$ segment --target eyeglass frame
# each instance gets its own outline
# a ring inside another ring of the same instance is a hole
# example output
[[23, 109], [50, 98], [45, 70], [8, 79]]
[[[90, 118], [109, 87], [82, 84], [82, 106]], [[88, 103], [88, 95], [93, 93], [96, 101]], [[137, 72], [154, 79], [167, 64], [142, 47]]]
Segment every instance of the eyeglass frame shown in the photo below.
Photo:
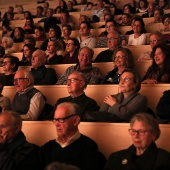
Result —
[[69, 46], [71, 46], [72, 44], [72, 46], [76, 44], [72, 43], [67, 43], [64, 45]]
[[58, 122], [61, 123], [65, 123], [65, 119], [66, 120], [72, 117], [72, 116], [76, 116], [76, 114], [72, 114], [63, 118], [53, 118], [52, 121], [54, 123]]
[[127, 78], [127, 77], [123, 79], [123, 78], [120, 77], [118, 80], [119, 82], [123, 81], [124, 82], [128, 82], [133, 79]]
[[111, 40], [109, 41], [117, 40], [119, 38], [110, 37], [112, 38], [107, 38], [107, 42], [108, 41]]
[[155, 40], [149, 40], [149, 43], [155, 43], [161, 40], [153, 39]]
[[25, 79], [25, 80], [29, 78], [16, 78], [17, 79], [13, 79], [13, 83], [17, 82], [17, 83], [21, 81], [19, 80], [24, 80]]
[[72, 83], [76, 81], [84, 81], [76, 78], [70, 78], [72, 79], [67, 79], [67, 84], [68, 82]]
[[[146, 132], [151, 132], [153, 130], [144, 130], [140, 129], [138, 130], [132, 129], [128, 129], [130, 135], [133, 136], [137, 133], [137, 135], [142, 136], [144, 136]], [[132, 133], [133, 133], [133, 134], [132, 135]]]
[[1, 64], [3, 65], [7, 65], [7, 63], [11, 63], [11, 61], [7, 61], [3, 62], [2, 60]]

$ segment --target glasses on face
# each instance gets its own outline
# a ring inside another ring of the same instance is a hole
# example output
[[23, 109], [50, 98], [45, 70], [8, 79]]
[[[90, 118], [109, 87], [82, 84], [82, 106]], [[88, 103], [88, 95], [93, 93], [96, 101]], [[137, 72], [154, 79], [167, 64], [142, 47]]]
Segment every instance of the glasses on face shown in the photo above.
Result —
[[125, 56], [118, 55], [120, 56], [115, 56], [114, 59], [120, 59], [124, 57]]
[[8, 65], [6, 64], [11, 62], [10, 61], [5, 61], [0, 64], [4, 65]]
[[123, 82], [122, 81], [124, 82], [128, 82], [132, 80], [129, 78], [119, 78], [119, 82]]
[[110, 37], [112, 38], [107, 38], [107, 41], [113, 41], [118, 39], [119, 38]]
[[156, 43], [156, 42], [161, 40], [153, 39], [155, 40], [151, 40], [148, 42], [152, 43]]
[[53, 118], [52, 122], [54, 123], [59, 122], [60, 123], [64, 123], [65, 121], [73, 116], [76, 116], [76, 114], [72, 114], [72, 115], [67, 116], [63, 118]]
[[15, 78], [17, 79], [13, 79], [13, 83], [16, 83], [17, 81], [17, 83], [21, 81], [21, 80], [25, 80], [29, 78]]
[[84, 81], [76, 78], [70, 78], [72, 79], [67, 79], [67, 84], [68, 82], [72, 83], [76, 81]]
[[141, 130], [143, 129], [138, 130], [132, 129], [128, 129], [130, 135], [134, 136], [136, 134], [140, 136], [144, 136], [146, 132], [150, 132], [152, 130]]
[[110, 28], [115, 26], [112, 24], [110, 25], [106, 25], [106, 28]]
[[71, 46], [75, 44], [72, 43], [66, 43], [66, 46]]

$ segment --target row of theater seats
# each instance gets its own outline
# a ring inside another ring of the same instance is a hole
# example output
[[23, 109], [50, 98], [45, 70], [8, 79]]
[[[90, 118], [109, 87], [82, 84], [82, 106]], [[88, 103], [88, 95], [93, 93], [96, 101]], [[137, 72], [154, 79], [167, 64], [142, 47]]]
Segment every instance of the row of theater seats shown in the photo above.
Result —
[[[109, 155], [113, 152], [127, 148], [132, 144], [130, 135], [128, 134], [129, 124], [127, 123], [97, 123], [81, 122], [79, 126], [79, 129], [81, 133], [89, 137], [95, 141], [98, 145], [100, 151], [108, 158]], [[55, 127], [53, 123], [48, 121], [40, 121], [42, 122], [36, 121], [37, 122], [31, 121], [23, 121], [22, 131], [24, 132], [28, 141], [36, 144], [40, 146], [41, 146], [48, 141], [56, 138], [56, 131]], [[170, 135], [170, 125], [165, 124], [167, 125], [160, 125], [161, 133], [161, 134], [159, 138], [156, 142], [158, 146], [159, 147], [164, 149], [168, 151], [170, 151], [170, 147], [168, 138]]]
[[[156, 111], [156, 107], [160, 98], [165, 90], [169, 90], [170, 89], [170, 85], [166, 84], [156, 84], [154, 85], [142, 84], [140, 92], [141, 94], [146, 96], [148, 99], [148, 106], [154, 111]], [[105, 97], [108, 95], [112, 94], [116, 94], [119, 92], [119, 88], [118, 85], [88, 85], [85, 91], [86, 95], [92, 98], [97, 102], [99, 106], [101, 106]], [[59, 98], [65, 97], [69, 95], [67, 91], [67, 89], [66, 85], [53, 85], [51, 86], [47, 85], [45, 86], [35, 86], [36, 88], [42, 92], [47, 99], [47, 103], [54, 105]], [[11, 101], [12, 101], [15, 94], [15, 87], [13, 86], [5, 86], [2, 93], [5, 96], [9, 97]]]

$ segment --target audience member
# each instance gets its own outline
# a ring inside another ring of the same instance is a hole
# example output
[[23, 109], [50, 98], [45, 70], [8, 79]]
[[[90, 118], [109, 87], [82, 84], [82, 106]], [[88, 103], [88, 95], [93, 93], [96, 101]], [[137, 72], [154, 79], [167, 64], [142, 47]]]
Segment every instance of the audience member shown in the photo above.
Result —
[[147, 98], [144, 96], [138, 93], [141, 87], [141, 83], [140, 78], [137, 72], [131, 69], [124, 69], [124, 70], [121, 75], [119, 81], [119, 88], [120, 92], [118, 94], [112, 95], [108, 95], [104, 100], [104, 102], [101, 107], [99, 111], [100, 112], [92, 112], [87, 113], [85, 119], [88, 121], [110, 122], [129, 122], [130, 120], [136, 113], [141, 112], [146, 112], [147, 110]]
[[60, 6], [57, 6], [54, 11], [55, 14], [60, 14], [62, 10]]
[[65, 43], [67, 42], [70, 37], [70, 36], [72, 32], [72, 27], [71, 26], [67, 24], [68, 25], [63, 25], [62, 28], [62, 37], [61, 37]]
[[18, 5], [16, 10], [16, 14], [24, 14], [24, 9], [22, 5]]
[[130, 16], [134, 15], [132, 14], [137, 10], [129, 4], [125, 4], [122, 11], [124, 12], [122, 13], [126, 13], [130, 15]]
[[154, 19], [153, 23], [161, 23], [164, 13], [163, 9], [158, 7], [156, 7], [154, 11]]
[[170, 32], [170, 25], [169, 27], [170, 23], [170, 12], [169, 14], [165, 14], [162, 19], [162, 23], [164, 26], [163, 30], [162, 28], [161, 31], [162, 32]]
[[38, 41], [42, 41], [46, 40], [46, 35], [44, 30], [43, 27], [39, 26], [37, 26], [37, 28], [36, 26], [34, 30], [35, 36], [35, 40]]
[[31, 63], [32, 53], [36, 50], [33, 44], [25, 44], [23, 47], [23, 55], [21, 60], [20, 63], [21, 66], [31, 66]]
[[7, 18], [7, 13], [9, 12], [14, 13], [14, 7], [13, 6], [9, 6], [8, 9], [8, 11], [4, 13], [3, 18], [3, 20]]
[[33, 52], [31, 61], [32, 65], [31, 72], [34, 78], [34, 84], [37, 85], [52, 85], [56, 83], [57, 81], [57, 76], [55, 70], [51, 68], [46, 68], [45, 65], [47, 58], [46, 53], [44, 51], [40, 50], [37, 50]]
[[136, 11], [137, 12], [143, 13], [148, 11], [148, 1], [146, 0], [139, 0], [138, 5], [139, 3], [139, 6]]
[[107, 35], [107, 44], [109, 49], [103, 51], [98, 54], [94, 61], [95, 62], [112, 62], [112, 56], [114, 52], [114, 50], [118, 48], [121, 44], [121, 38], [118, 32], [114, 31], [113, 32], [109, 32]]
[[119, 84], [119, 79], [121, 75], [124, 70], [125, 69], [127, 68], [131, 68], [131, 70], [134, 66], [134, 61], [132, 53], [128, 48], [124, 48], [120, 47], [121, 48], [117, 48], [114, 52], [113, 57], [112, 55], [113, 61], [115, 64], [115, 68], [111, 71], [107, 73], [107, 74], [101, 82], [101, 84]]
[[139, 18], [136, 18], [132, 27], [132, 28], [134, 32], [134, 33], [130, 35], [128, 41], [128, 45], [146, 45], [147, 43], [147, 35], [144, 33], [146, 32], [144, 26], [145, 28], [145, 25], [143, 21], [143, 19], [138, 17]]
[[43, 6], [44, 11], [43, 9], [43, 15], [46, 16], [47, 15], [47, 11], [49, 8], [49, 3], [46, 1], [44, 1]]
[[23, 28], [26, 34], [34, 34], [34, 30], [35, 28], [33, 18], [29, 17], [27, 17], [25, 23], [25, 24]]
[[10, 21], [14, 20], [14, 13], [12, 12], [8, 12], [6, 13], [7, 17], [3, 19], [5, 20], [2, 21], [2, 26], [9, 25], [11, 24]]
[[2, 67], [3, 63], [3, 58], [5, 54], [5, 50], [3, 46], [0, 46], [0, 67]]
[[142, 82], [143, 83], [149, 84], [164, 83], [170, 83], [170, 51], [169, 46], [167, 46], [163, 44], [160, 44], [156, 46], [152, 49], [151, 57], [152, 59], [152, 64], [148, 69], [145, 76], [143, 77]]
[[69, 12], [65, 11], [61, 11], [60, 16], [60, 20], [61, 26], [66, 25], [66, 24], [71, 26], [73, 31], [74, 29], [75, 31], [75, 22], [72, 21], [70, 17]]
[[65, 44], [61, 37], [61, 30], [59, 26], [57, 25], [54, 26], [49, 28], [48, 37], [47, 35], [48, 39], [44, 40], [40, 48], [41, 50], [46, 51], [47, 49], [48, 41], [50, 40], [54, 40], [55, 39], [61, 43], [62, 47], [62, 49], [65, 49]]
[[58, 80], [57, 84], [67, 84], [67, 81], [68, 77], [72, 72], [77, 71], [84, 73], [86, 76], [88, 85], [89, 84], [96, 84], [98, 83], [100, 78], [101, 78], [102, 74], [99, 68], [95, 67], [93, 67], [91, 61], [93, 57], [94, 52], [93, 51], [93, 50], [88, 47], [82, 47], [79, 51], [78, 60], [80, 61], [75, 65], [68, 67], [61, 77]]
[[2, 37], [1, 40], [1, 46], [3, 46], [5, 50], [5, 54], [8, 54], [16, 52], [12, 49], [13, 43], [14, 43], [12, 38], [10, 37]]
[[79, 30], [79, 36], [77, 38], [80, 44], [80, 47], [82, 47], [86, 46], [90, 48], [95, 48], [97, 43], [96, 38], [93, 37], [90, 33], [91, 28], [91, 24], [89, 22], [85, 21], [84, 21], [82, 22], [81, 22]]
[[[66, 97], [58, 99], [56, 104], [55, 105], [56, 108], [60, 103], [66, 102], [70, 102], [78, 104], [80, 107], [80, 111], [82, 112], [78, 113], [81, 115], [81, 120], [83, 121], [84, 114], [87, 112], [92, 111], [97, 111], [99, 108], [95, 100], [86, 96], [84, 90], [86, 89], [87, 85], [87, 80], [85, 74], [80, 72], [74, 71], [76, 72], [71, 73], [68, 77], [67, 82], [67, 90], [70, 95]], [[51, 114], [51, 118], [53, 118], [55, 109], [54, 109]]]
[[30, 72], [23, 70], [21, 71], [17, 71], [14, 77], [14, 85], [16, 89], [16, 93], [12, 102], [12, 110], [16, 112], [21, 116], [22, 120], [38, 120], [43, 109], [45, 104], [45, 99], [41, 92], [37, 90], [37, 89], [33, 87], [34, 83], [34, 79], [32, 74]]
[[15, 27], [11, 34], [11, 38], [13, 39], [14, 43], [16, 43], [23, 42], [25, 34], [24, 30], [20, 27]]
[[155, 3], [153, 2], [149, 2], [148, 5], [148, 9], [146, 14], [145, 12], [142, 16], [142, 18], [147, 18], [154, 17], [154, 15]]
[[1, 111], [4, 110], [10, 110], [11, 108], [11, 103], [9, 98], [4, 96], [3, 96], [2, 92], [5, 84], [5, 80], [6, 81], [4, 76], [1, 74], [0, 75], [0, 105]]
[[0, 141], [1, 150], [0, 151], [0, 162], [1, 160], [0, 169], [3, 170], [20, 170], [25, 169], [25, 166], [30, 166], [26, 164], [30, 159], [38, 150], [38, 146], [35, 145], [27, 142], [24, 134], [21, 130], [22, 126], [22, 122], [21, 118], [18, 113], [17, 113], [10, 111], [3, 111], [0, 115], [1, 134]]
[[108, 160], [104, 169], [105, 170], [111, 170], [114, 168], [117, 170], [122, 170], [122, 167], [129, 167], [126, 169], [139, 169], [144, 170], [155, 169], [170, 169], [170, 153], [162, 149], [158, 148], [157, 147], [155, 141], [159, 138], [160, 134], [160, 130], [158, 122], [150, 115], [145, 113], [139, 112], [138, 114], [134, 115], [135, 116], [131, 119], [129, 133], [131, 137], [133, 144], [128, 148], [111, 154]]
[[89, 20], [88, 16], [84, 15], [81, 14], [79, 20], [79, 25], [84, 21], [89, 22]]
[[82, 8], [81, 11], [87, 11], [92, 10], [93, 6], [93, 2], [87, 2], [85, 7]]
[[170, 9], [169, 2], [168, 4], [168, 0], [158, 0], [158, 7], [162, 8], [164, 10]]
[[3, 68], [4, 73], [2, 73], [5, 77], [6, 81], [5, 82], [5, 86], [13, 86], [14, 84], [13, 85], [13, 80], [15, 73], [18, 69], [19, 63], [19, 59], [16, 57], [8, 55], [5, 55], [3, 59], [2, 66], [2, 70]]
[[163, 95], [160, 99], [156, 107], [156, 113], [159, 119], [159, 121], [162, 121], [159, 123], [170, 123], [170, 113], [169, 115], [170, 109], [170, 90], [167, 90], [163, 92]]
[[59, 22], [56, 17], [53, 17], [53, 10], [54, 9], [51, 8], [47, 9], [46, 16], [46, 17], [41, 19], [39, 22], [44, 22], [44, 28], [45, 32], [48, 32], [50, 28], [56, 26], [56, 24], [59, 24]]
[[10, 37], [12, 32], [12, 28], [8, 25], [3, 25], [2, 28], [2, 37]]
[[47, 49], [47, 54], [48, 52], [47, 58], [46, 65], [61, 64], [62, 64], [63, 58], [63, 56], [62, 55], [58, 55], [57, 52], [58, 51], [62, 48], [61, 47], [60, 42], [59, 42], [56, 40], [51, 40], [48, 42]]
[[66, 64], [78, 63], [78, 55], [80, 47], [79, 41], [75, 38], [69, 38], [66, 44], [66, 53], [63, 59], [63, 62], [61, 63]]
[[130, 26], [131, 24], [131, 15], [130, 15], [127, 13], [123, 13], [118, 22], [120, 26]]
[[104, 9], [104, 4], [102, 0], [98, 0], [97, 3], [96, 9], [92, 10], [92, 12], [90, 16], [89, 15], [90, 21], [91, 22], [97, 22], [95, 21], [99, 22], [100, 21], [100, 17], [104, 16], [103, 11], [105, 8]]
[[65, 1], [64, 0], [60, 0], [59, 3], [60, 8], [61, 6], [61, 11], [66, 11], [67, 9], [67, 5]]
[[107, 40], [107, 34], [114, 31], [118, 31], [118, 26], [116, 21], [114, 20], [106, 20], [105, 23], [105, 31], [101, 33], [98, 37], [100, 38], [97, 43], [96, 48], [104, 48], [108, 47]]
[[42, 6], [37, 6], [36, 10], [37, 8], [37, 11], [35, 17], [38, 18], [42, 18], [46, 16], [43, 14], [43, 12], [44, 10]]
[[[159, 44], [164, 44], [164, 39], [163, 35], [159, 32], [153, 32], [155, 33], [151, 33], [149, 37], [149, 41], [151, 49], [154, 49], [152, 48]], [[139, 56], [138, 61], [148, 60], [152, 60], [151, 55], [151, 51], [146, 51], [148, 52], [144, 52]]]
[[96, 143], [88, 137], [81, 134], [80, 133], [78, 129], [78, 126], [80, 122], [80, 118], [79, 111], [80, 109], [78, 105], [74, 103], [65, 102], [58, 105], [55, 111], [53, 122], [56, 127], [57, 137], [57, 139], [48, 142], [42, 146], [38, 155], [36, 156], [35, 161], [34, 168], [40, 170], [38, 169], [43, 169], [49, 164], [55, 161], [67, 163], [78, 167], [82, 170], [103, 170], [104, 162], [105, 164], [105, 159], [103, 155], [101, 155], [99, 151]]
[[73, 4], [74, 5], [72, 1], [68, 1], [67, 4], [67, 11], [70, 12], [75, 12], [78, 11], [74, 8]]

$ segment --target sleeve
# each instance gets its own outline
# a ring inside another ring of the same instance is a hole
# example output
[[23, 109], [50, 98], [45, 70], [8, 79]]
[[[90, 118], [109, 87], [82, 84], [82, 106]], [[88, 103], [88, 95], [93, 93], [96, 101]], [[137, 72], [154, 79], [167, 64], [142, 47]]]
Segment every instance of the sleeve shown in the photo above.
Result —
[[103, 52], [100, 52], [96, 57], [94, 60], [94, 62], [101, 62], [101, 59], [103, 55]]
[[11, 108], [11, 103], [9, 98], [7, 97], [3, 97], [3, 99], [0, 103], [0, 106], [3, 108], [1, 109], [10, 110]]
[[95, 84], [99, 83], [99, 82], [102, 78], [102, 74], [99, 68], [94, 68], [90, 79], [88, 84]]
[[30, 106], [28, 112], [26, 114], [22, 115], [21, 116], [22, 120], [37, 120], [44, 107], [45, 103], [45, 100], [43, 96], [40, 92], [37, 92], [32, 98], [30, 102]]
[[135, 34], [131, 34], [130, 36], [129, 34], [128, 45], [133, 45], [133, 35]]
[[158, 103], [156, 108], [156, 112], [159, 118], [160, 117], [162, 119], [169, 119], [170, 121], [170, 91], [165, 91], [163, 94], [163, 95], [160, 99]]
[[72, 66], [66, 69], [66, 70], [58, 80], [56, 84], [57, 85], [63, 85], [67, 83], [67, 79], [70, 74], [74, 71], [74, 66]]
[[141, 36], [141, 40], [140, 44], [142, 45], [146, 45], [147, 43], [147, 36], [144, 32]]
[[47, 68], [44, 74], [43, 80], [42, 78], [41, 81], [37, 82], [38, 83], [34, 85], [54, 85], [57, 81], [57, 76], [55, 70], [51, 68]]
[[88, 47], [93, 48], [95, 48], [97, 43], [96, 37], [95, 39], [93, 36], [88, 44]]
[[151, 60], [151, 57], [150, 56], [151, 52], [147, 51], [149, 52], [144, 52], [139, 56], [138, 61]]

